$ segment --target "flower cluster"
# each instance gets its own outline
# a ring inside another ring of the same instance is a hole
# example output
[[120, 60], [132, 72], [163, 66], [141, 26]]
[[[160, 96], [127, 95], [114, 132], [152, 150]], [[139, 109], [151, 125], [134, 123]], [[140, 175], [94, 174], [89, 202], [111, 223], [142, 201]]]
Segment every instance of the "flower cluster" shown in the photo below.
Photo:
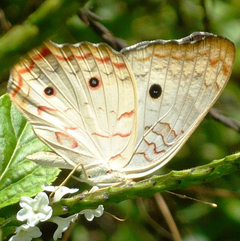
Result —
[[[54, 233], [53, 239], [56, 240], [62, 237], [62, 233], [66, 231], [71, 223], [75, 222], [79, 214], [84, 214], [88, 221], [92, 221], [96, 217], [100, 217], [103, 213], [104, 209], [102, 204], [97, 209], [93, 210], [87, 209], [66, 218], [56, 216], [52, 217], [52, 213], [53, 211], [51, 206], [49, 206], [49, 199], [46, 193], [40, 192], [34, 199], [27, 197], [23, 196], [20, 201], [20, 205], [22, 209], [17, 213], [17, 219], [20, 221], [27, 221], [27, 224], [24, 224], [17, 228], [15, 232], [15, 235], [10, 238], [9, 241], [30, 241], [34, 238], [39, 238], [42, 234], [40, 230], [36, 225], [40, 222], [49, 221], [56, 223], [58, 227]], [[64, 186], [59, 187], [49, 186], [43, 186], [44, 190], [52, 192], [55, 191], [52, 202], [56, 202], [60, 200], [63, 196], [70, 193], [74, 193], [78, 191], [78, 189], [70, 189]], [[94, 187], [88, 192], [92, 192], [98, 189], [98, 187]]]

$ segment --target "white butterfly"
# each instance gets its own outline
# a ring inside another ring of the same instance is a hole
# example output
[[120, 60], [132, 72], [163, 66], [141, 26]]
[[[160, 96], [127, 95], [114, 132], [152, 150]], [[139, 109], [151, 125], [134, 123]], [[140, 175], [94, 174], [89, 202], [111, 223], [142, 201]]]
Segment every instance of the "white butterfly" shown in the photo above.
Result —
[[193, 132], [222, 92], [231, 74], [235, 56], [235, 49], [234, 44], [225, 38], [208, 33], [196, 32], [183, 39], [166, 41], [160, 40], [140, 43], [124, 49], [120, 53], [113, 50], [105, 44], [93, 44], [85, 42], [73, 45], [60, 45], [49, 42], [38, 48], [33, 50], [14, 67], [9, 81], [8, 90], [11, 99], [30, 122], [37, 136], [49, 146], [56, 154], [46, 153], [37, 153], [30, 158], [42, 164], [72, 169], [80, 163], [83, 170], [81, 177], [82, 181], [95, 185], [108, 185], [125, 182], [130, 180], [148, 175], [167, 163], [177, 152]]

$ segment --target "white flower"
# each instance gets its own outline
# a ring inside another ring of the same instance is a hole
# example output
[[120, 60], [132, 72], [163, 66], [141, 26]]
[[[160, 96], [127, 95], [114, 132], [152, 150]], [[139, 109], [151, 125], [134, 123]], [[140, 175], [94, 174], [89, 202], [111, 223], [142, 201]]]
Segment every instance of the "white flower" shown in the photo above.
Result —
[[36, 238], [40, 237], [42, 233], [41, 232], [38, 227], [30, 227], [29, 225], [25, 224], [22, 225], [16, 229], [16, 235], [12, 236], [9, 240], [10, 241], [30, 241], [33, 239], [31, 238]]
[[66, 218], [56, 217], [51, 218], [51, 221], [57, 224], [58, 226], [57, 230], [54, 232], [53, 239], [56, 240], [62, 237], [62, 233], [66, 231], [68, 228], [70, 224], [70, 222], [75, 222], [78, 217], [78, 214], [75, 214]]
[[97, 209], [93, 210], [89, 209], [86, 209], [80, 212], [79, 214], [84, 214], [86, 219], [89, 221], [91, 221], [95, 218], [93, 217], [98, 217], [102, 216], [103, 212], [104, 212], [104, 208], [103, 205], [99, 205]]
[[52, 209], [49, 205], [48, 207], [49, 202], [47, 194], [43, 192], [39, 192], [34, 199], [30, 198], [31, 197], [22, 196], [20, 200], [20, 205], [22, 208], [17, 214], [17, 219], [21, 221], [23, 221], [27, 220], [27, 224], [32, 227], [39, 223], [40, 220], [42, 222], [48, 220], [52, 215]]
[[89, 192], [90, 193], [94, 192], [100, 189], [99, 188], [98, 186], [93, 186]]
[[[91, 221], [95, 218], [93, 217], [98, 217], [102, 216], [103, 212], [104, 212], [104, 208], [103, 205], [99, 205], [97, 209], [93, 210], [89, 209], [86, 209], [80, 212], [79, 214], [84, 214], [86, 219], [89, 221]], [[90, 193], [98, 190], [99, 188], [97, 186], [93, 186], [91, 190], [88, 192]]]
[[50, 192], [54, 192], [57, 188], [57, 190], [54, 195], [52, 199], [52, 202], [56, 202], [60, 200], [61, 200], [61, 198], [65, 195], [70, 193], [74, 193], [78, 191], [80, 189], [74, 188], [71, 189], [65, 186], [57, 187], [59, 186], [42, 186], [43, 189]]

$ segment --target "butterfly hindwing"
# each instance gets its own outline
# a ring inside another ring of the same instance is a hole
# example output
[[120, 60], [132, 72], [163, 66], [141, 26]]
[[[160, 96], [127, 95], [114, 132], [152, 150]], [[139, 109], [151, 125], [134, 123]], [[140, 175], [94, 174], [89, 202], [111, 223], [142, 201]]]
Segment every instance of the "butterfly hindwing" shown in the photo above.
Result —
[[129, 163], [123, 170], [132, 178], [140, 177], [148, 174], [161, 167], [169, 161], [186, 141], [207, 113], [218, 97], [224, 88], [230, 76], [233, 66], [235, 51], [234, 45], [227, 39], [208, 33], [194, 33], [186, 38], [178, 40], [168, 41], [158, 40], [144, 43], [130, 47], [122, 51], [127, 58], [135, 76], [138, 93], [138, 130], [137, 145], [133, 156]]

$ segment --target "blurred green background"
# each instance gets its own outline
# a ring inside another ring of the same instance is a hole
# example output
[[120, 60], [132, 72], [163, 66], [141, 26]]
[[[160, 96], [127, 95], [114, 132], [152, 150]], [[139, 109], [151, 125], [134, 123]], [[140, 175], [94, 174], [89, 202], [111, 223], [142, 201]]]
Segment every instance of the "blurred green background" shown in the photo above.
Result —
[[[224, 115], [240, 122], [240, 0], [234, 0], [225, 1], [217, 0], [130, 0], [126, 1], [114, 0], [88, 1], [85, 8], [96, 14], [99, 18], [98, 22], [102, 24], [118, 38], [123, 39], [128, 46], [144, 40], [163, 39], [175, 39], [184, 37], [195, 31], [208, 31], [228, 38], [236, 44], [236, 60], [232, 75], [229, 83], [215, 106]], [[204, 241], [216, 240], [221, 241], [231, 241], [240, 240], [240, 173], [238, 172], [209, 183], [183, 190], [176, 190], [177, 193], [181, 193], [201, 200], [215, 203], [219, 206], [215, 209], [208, 205], [194, 201], [177, 197], [167, 193], [162, 194], [173, 216], [183, 241], [189, 241], [193, 240]], [[106, 214], [89, 222], [82, 217], [69, 232], [70, 238], [65, 240], [83, 241], [93, 240], [98, 241], [108, 240], [113, 241], [129, 241], [136, 240], [140, 241], [175, 240], [169, 232], [169, 228], [154, 198], [148, 199], [128, 200], [115, 205], [105, 207], [106, 211], [121, 218], [126, 217], [126, 221], [120, 222]], [[240, 150], [240, 134], [234, 130], [219, 123], [207, 116], [189, 140], [171, 162], [161, 169], [158, 173], [166, 173], [172, 170], [179, 170], [205, 164], [215, 159], [219, 159]], [[21, 23], [45, 1], [38, 0], [1, 0], [0, 5], [1, 10], [0, 15], [1, 28], [0, 32], [3, 36], [12, 26]], [[97, 34], [76, 15], [73, 15], [51, 40], [60, 43], [85, 41], [94, 42], [103, 42], [102, 38]], [[45, 223], [40, 227], [44, 234], [42, 240], [51, 240], [55, 228], [54, 224]], [[6, 93], [6, 84], [9, 73], [5, 73], [0, 81], [0, 94]]]

